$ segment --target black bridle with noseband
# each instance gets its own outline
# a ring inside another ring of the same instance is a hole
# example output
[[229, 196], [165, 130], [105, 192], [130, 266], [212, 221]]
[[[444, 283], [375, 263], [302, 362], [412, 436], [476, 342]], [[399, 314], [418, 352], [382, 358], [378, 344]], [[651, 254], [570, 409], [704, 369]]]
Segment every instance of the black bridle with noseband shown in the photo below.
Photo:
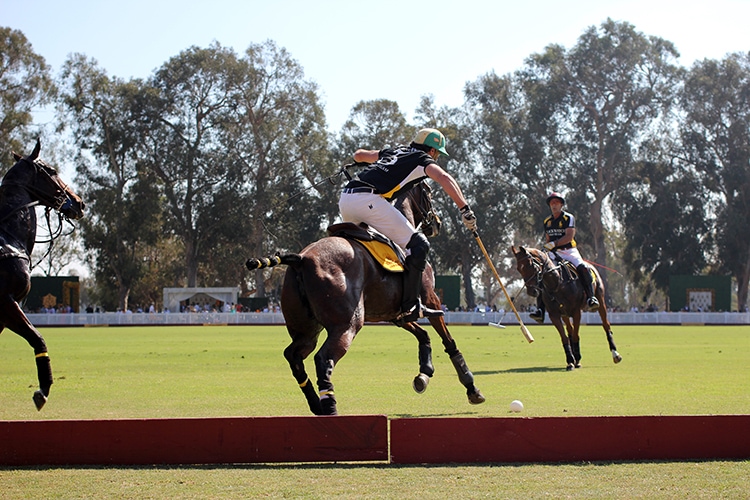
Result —
[[[549, 260], [544, 261], [536, 259], [533, 255], [527, 253], [517, 261], [520, 263], [524, 260], [529, 260], [534, 271], [534, 275], [525, 280], [524, 283], [527, 289], [533, 289], [540, 293], [544, 290], [544, 277], [549, 274], [557, 272], [563, 264], [560, 264], [552, 266]], [[548, 290], [548, 292], [553, 293], [557, 290]], [[560, 280], [558, 280], [558, 289], [560, 284]]]
[[411, 191], [407, 195], [411, 202], [412, 207], [419, 211], [421, 218], [421, 231], [427, 236], [432, 237], [436, 236], [439, 232], [441, 221], [439, 217], [432, 206], [431, 189], [424, 181], [417, 184], [421, 192], [421, 202], [416, 199], [416, 195]]
[[[69, 223], [73, 228], [68, 234], [72, 233], [75, 229], [69, 217], [63, 213], [64, 209], [72, 205], [73, 201], [67, 191], [67, 185], [57, 177], [57, 172], [39, 160], [31, 160], [27, 158], [21, 158], [20, 160], [33, 168], [33, 176], [31, 182], [27, 183], [4, 179], [0, 185], [0, 190], [10, 186], [15, 186], [24, 189], [31, 195], [32, 201], [12, 209], [0, 219], [0, 225], [16, 213], [40, 205], [45, 206], [45, 217], [49, 234], [49, 239], [35, 241], [35, 243], [52, 243], [63, 234], [63, 220]], [[40, 175], [47, 184], [55, 187], [50, 192], [37, 187], [37, 175]], [[52, 209], [58, 214], [59, 222], [56, 229], [52, 230], [51, 215]], [[52, 251], [51, 244], [42, 260]]]

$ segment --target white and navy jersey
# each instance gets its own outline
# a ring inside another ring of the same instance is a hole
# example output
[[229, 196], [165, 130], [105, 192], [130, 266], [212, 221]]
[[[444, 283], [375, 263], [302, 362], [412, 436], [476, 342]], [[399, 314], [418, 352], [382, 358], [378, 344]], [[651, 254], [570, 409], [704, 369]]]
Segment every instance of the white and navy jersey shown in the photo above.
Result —
[[[548, 236], [550, 241], [556, 241], [564, 236], [567, 228], [575, 228], [575, 217], [570, 212], [562, 211], [559, 217], [554, 218], [550, 214], [544, 221], [544, 231]], [[574, 240], [569, 243], [558, 248], [564, 249], [577, 247]]]
[[[389, 200], [408, 190], [426, 177], [425, 167], [436, 162], [426, 153], [420, 150], [406, 146], [401, 146], [394, 148], [387, 148], [380, 151], [378, 160], [356, 176], [361, 183], [374, 188], [377, 193]], [[363, 185], [354, 180], [350, 184], [354, 187]]]

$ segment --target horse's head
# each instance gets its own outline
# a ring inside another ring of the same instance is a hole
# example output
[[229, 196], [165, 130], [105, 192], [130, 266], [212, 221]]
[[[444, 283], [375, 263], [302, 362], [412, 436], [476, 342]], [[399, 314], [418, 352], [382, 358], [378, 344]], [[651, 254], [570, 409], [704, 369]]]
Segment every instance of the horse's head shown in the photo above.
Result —
[[3, 178], [2, 185], [14, 185], [22, 187], [28, 192], [33, 201], [62, 213], [66, 217], [70, 219], [80, 219], [84, 214], [85, 204], [82, 200], [59, 176], [57, 171], [38, 158], [41, 142], [37, 140], [36, 146], [31, 154], [26, 157], [13, 153], [16, 163]]
[[397, 200], [396, 206], [410, 221], [414, 226], [420, 230], [428, 237], [438, 236], [442, 222], [432, 206], [431, 189], [423, 180], [413, 187], [404, 195]]
[[513, 245], [511, 248], [513, 254], [517, 261], [517, 269], [524, 281], [525, 286], [527, 290], [527, 294], [533, 297], [537, 297], [541, 293], [542, 287], [542, 283], [545, 267], [545, 254], [535, 249], [528, 249], [522, 246], [517, 250]]

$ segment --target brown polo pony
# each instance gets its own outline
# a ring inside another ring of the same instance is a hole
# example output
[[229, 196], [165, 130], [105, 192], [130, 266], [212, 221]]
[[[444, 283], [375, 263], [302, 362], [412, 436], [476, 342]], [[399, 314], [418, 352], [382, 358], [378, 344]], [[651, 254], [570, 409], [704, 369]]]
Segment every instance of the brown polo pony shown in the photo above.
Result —
[[[385, 271], [361, 244], [345, 237], [329, 236], [310, 244], [299, 253], [276, 256], [264, 260], [250, 259], [246, 264], [250, 270], [281, 264], [288, 265], [283, 285], [281, 297], [282, 310], [292, 342], [283, 353], [314, 415], [337, 415], [332, 376], [336, 364], [348, 351], [354, 338], [366, 322], [392, 322], [400, 312], [403, 291], [402, 274]], [[439, 227], [439, 221], [432, 208], [429, 187], [422, 181], [393, 203], [417, 227], [421, 227], [426, 236], [435, 236]], [[444, 322], [443, 317], [430, 317], [429, 321], [440, 337], [472, 404], [480, 404], [486, 399], [474, 385], [474, 379]], [[418, 339], [420, 371], [412, 385], [417, 392], [422, 393], [434, 372], [429, 334], [417, 322], [399, 325]], [[440, 299], [436, 293], [433, 270], [429, 263], [423, 274], [421, 301], [433, 310], [441, 307]], [[311, 383], [303, 362], [316, 348], [322, 330], [327, 332], [326, 338], [314, 357], [317, 388]]]
[[47, 400], [53, 380], [47, 346], [41, 334], [30, 322], [19, 305], [27, 296], [31, 288], [30, 273], [30, 258], [36, 239], [37, 223], [35, 207], [41, 205], [58, 212], [61, 218], [76, 219], [82, 218], [85, 204], [60, 178], [57, 172], [38, 158], [41, 146], [38, 140], [33, 152], [25, 158], [13, 153], [16, 163], [5, 175], [0, 186], [0, 333], [6, 327], [26, 340], [34, 350], [39, 384], [39, 389], [34, 392], [33, 400], [37, 409], [41, 410]]
[[[582, 311], [586, 306], [586, 297], [583, 287], [572, 266], [566, 268], [564, 263], [554, 263], [549, 257], [546, 252], [531, 248], [521, 248], [510, 247], [517, 261], [517, 269], [523, 278], [528, 294], [534, 298], [541, 294], [551, 321], [558, 331], [566, 356], [567, 370], [581, 367], [581, 359], [579, 331]], [[595, 294], [600, 304], [599, 313], [613, 359], [614, 363], [619, 363], [622, 359], [615, 346], [604, 299], [604, 286], [600, 276], [595, 268], [588, 266], [595, 277]]]

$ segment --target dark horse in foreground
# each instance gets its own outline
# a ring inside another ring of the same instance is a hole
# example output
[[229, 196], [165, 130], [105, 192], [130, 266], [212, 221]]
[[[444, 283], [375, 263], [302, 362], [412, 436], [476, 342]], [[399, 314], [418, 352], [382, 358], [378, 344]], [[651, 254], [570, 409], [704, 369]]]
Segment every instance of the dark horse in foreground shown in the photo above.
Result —
[[35, 243], [37, 226], [35, 205], [44, 205], [48, 210], [55, 210], [68, 219], [80, 219], [83, 215], [84, 203], [59, 177], [57, 172], [39, 159], [40, 144], [38, 140], [32, 153], [24, 158], [14, 153], [16, 163], [4, 176], [0, 185], [0, 333], [6, 327], [24, 338], [33, 348], [35, 353], [39, 388], [33, 395], [33, 401], [39, 411], [46, 403], [53, 380], [46, 343], [38, 330], [31, 324], [19, 305], [30, 292], [30, 257]]
[[[550, 319], [558, 331], [561, 338], [567, 361], [567, 370], [581, 367], [581, 361], [579, 330], [582, 310], [586, 308], [586, 294], [573, 266], [568, 266], [564, 262], [554, 263], [543, 250], [510, 247], [517, 261], [517, 269], [523, 278], [529, 296], [536, 297], [541, 294]], [[622, 359], [615, 346], [604, 299], [604, 286], [600, 276], [595, 268], [587, 266], [593, 274], [595, 294], [600, 305], [598, 310], [614, 362], [619, 363]]]
[[[403, 289], [402, 274], [384, 270], [361, 244], [344, 237], [329, 236], [310, 244], [298, 254], [287, 254], [262, 260], [248, 259], [247, 268], [253, 269], [280, 264], [288, 265], [281, 295], [281, 304], [291, 342], [284, 354], [313, 414], [320, 415], [336, 415], [337, 411], [333, 385], [331, 378], [336, 363], [345, 355], [356, 335], [366, 322], [392, 321], [400, 314]], [[429, 187], [422, 181], [394, 202], [399, 210], [428, 236], [436, 235], [439, 221], [432, 210]], [[429, 321], [438, 333], [472, 404], [482, 403], [486, 399], [474, 385], [474, 379], [446, 326], [443, 317], [430, 317]], [[414, 378], [414, 389], [419, 393], [424, 392], [433, 373], [430, 337], [416, 322], [398, 325], [414, 335], [419, 343], [420, 374]], [[428, 264], [423, 274], [421, 300], [428, 308], [439, 309], [442, 303], [435, 291], [433, 268]], [[314, 357], [318, 388], [313, 386], [305, 370], [304, 361], [316, 348], [319, 336], [324, 328], [328, 336]]]

